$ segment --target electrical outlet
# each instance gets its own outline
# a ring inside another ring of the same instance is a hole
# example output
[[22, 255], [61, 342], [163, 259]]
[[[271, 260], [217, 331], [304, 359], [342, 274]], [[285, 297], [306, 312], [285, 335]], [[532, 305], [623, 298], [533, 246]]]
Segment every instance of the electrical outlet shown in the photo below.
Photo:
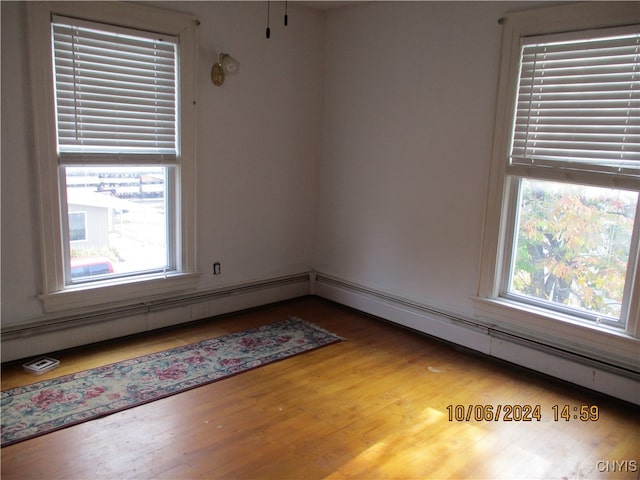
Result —
[[213, 275], [220, 275], [221, 273], [221, 266], [220, 262], [214, 262], [212, 266]]

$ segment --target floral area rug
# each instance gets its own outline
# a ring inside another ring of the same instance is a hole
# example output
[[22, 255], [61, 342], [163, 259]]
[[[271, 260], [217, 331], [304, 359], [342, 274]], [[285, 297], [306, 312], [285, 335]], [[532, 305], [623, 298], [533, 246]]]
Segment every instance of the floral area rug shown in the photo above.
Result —
[[1, 395], [1, 444], [4, 446], [159, 399], [342, 340], [337, 336], [313, 324], [297, 318], [291, 318], [285, 321], [211, 339], [61, 377], [3, 391]]

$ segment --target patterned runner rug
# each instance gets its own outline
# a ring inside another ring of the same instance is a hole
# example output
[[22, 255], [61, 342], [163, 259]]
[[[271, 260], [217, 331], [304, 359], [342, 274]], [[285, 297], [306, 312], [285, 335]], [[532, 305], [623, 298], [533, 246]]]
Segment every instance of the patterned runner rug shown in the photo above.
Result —
[[73, 374], [3, 391], [1, 398], [1, 442], [4, 446], [169, 396], [298, 354], [340, 341], [341, 338], [313, 324], [297, 318], [284, 321], [132, 359]]

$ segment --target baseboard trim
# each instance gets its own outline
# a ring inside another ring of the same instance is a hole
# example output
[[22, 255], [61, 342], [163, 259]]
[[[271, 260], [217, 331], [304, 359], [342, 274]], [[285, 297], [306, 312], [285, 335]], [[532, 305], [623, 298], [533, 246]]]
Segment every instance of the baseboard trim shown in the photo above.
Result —
[[519, 336], [513, 332], [502, 331], [494, 325], [490, 325], [478, 320], [443, 311], [383, 292], [317, 272], [311, 275], [311, 291], [316, 295], [423, 333], [538, 372], [635, 404], [640, 406], [640, 373], [576, 353], [564, 350], [536, 339]]
[[222, 287], [215, 289], [203, 290], [141, 301], [136, 304], [86, 312], [50, 314], [29, 322], [3, 326], [0, 331], [2, 348], [2, 362], [20, 359], [64, 349], [115, 338], [242, 310], [310, 294], [310, 273], [304, 272], [295, 274]]
[[387, 293], [316, 272], [296, 274], [156, 299], [131, 306], [70, 315], [52, 315], [26, 323], [4, 326], [0, 332], [2, 336], [2, 362], [10, 361], [174, 325], [312, 294], [484, 354], [635, 404], [640, 406], [640, 373], [546, 344], [541, 341], [498, 329], [479, 320], [444, 311]]

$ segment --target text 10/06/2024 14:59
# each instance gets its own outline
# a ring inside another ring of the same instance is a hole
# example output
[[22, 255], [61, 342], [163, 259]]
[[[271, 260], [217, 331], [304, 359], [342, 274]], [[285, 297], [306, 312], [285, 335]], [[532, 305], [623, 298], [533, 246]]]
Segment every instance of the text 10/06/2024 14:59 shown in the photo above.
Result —
[[[449, 421], [502, 421], [507, 422], [514, 421], [518, 422], [520, 421], [529, 422], [542, 420], [543, 414], [541, 405], [518, 404], [508, 405], [489, 405], [475, 404], [463, 405], [459, 404], [457, 405], [449, 405], [446, 407], [448, 414]], [[554, 421], [569, 421], [573, 420], [585, 422], [589, 422], [598, 421], [600, 416], [599, 407], [596, 405], [585, 405], [573, 406], [565, 404], [566, 405], [553, 405], [551, 409]]]

